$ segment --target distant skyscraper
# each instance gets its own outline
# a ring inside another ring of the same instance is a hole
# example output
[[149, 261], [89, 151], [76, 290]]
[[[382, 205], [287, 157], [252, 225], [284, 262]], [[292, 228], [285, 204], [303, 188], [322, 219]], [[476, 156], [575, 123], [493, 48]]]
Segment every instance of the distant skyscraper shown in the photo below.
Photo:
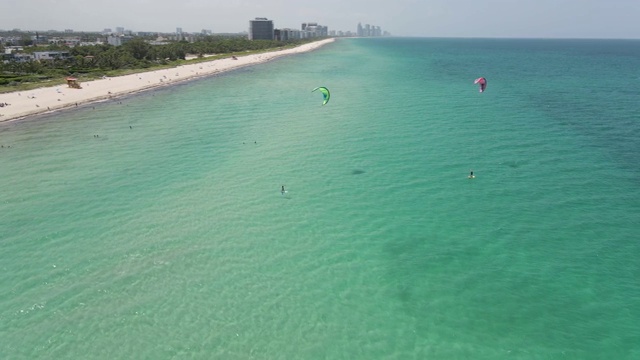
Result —
[[305, 37], [317, 37], [328, 36], [329, 32], [328, 27], [320, 25], [316, 22], [310, 22], [306, 23], [302, 23], [301, 30]]
[[181, 27], [177, 27], [176, 29], [176, 33], [178, 34], [182, 34], [182, 32], [183, 32]]
[[266, 18], [255, 17], [255, 20], [250, 20], [249, 36], [249, 40], [274, 40], [274, 28], [273, 21]]
[[121, 34], [125, 33], [124, 32], [124, 27], [116, 27], [116, 33]]
[[360, 37], [364, 36], [363, 32], [363, 28], [361, 24], [362, 23], [358, 23], [357, 28], [357, 36]]

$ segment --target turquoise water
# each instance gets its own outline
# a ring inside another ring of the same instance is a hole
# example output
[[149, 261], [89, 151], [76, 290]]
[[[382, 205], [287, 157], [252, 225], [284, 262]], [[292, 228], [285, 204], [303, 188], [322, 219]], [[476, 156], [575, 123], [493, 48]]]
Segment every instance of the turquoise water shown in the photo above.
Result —
[[[342, 39], [319, 50], [214, 77], [58, 114], [0, 126], [0, 346], [1, 359], [640, 359], [640, 173], [637, 160], [640, 149], [640, 42], [607, 40], [526, 40], [394, 39]], [[318, 85], [333, 91], [330, 103], [321, 107], [322, 95], [309, 92]], [[472, 81], [481, 75], [488, 79], [487, 92], [480, 94]], [[472, 168], [477, 178], [466, 178]]]

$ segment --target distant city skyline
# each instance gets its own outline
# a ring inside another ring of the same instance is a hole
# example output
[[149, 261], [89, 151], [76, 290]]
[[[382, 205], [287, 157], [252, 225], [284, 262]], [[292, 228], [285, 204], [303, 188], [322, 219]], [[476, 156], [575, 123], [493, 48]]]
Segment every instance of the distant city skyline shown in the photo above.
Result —
[[212, 2], [208, 0], [184, 0], [179, 2], [163, 0], [112, 0], [107, 3], [93, 3], [82, 0], [30, 0], [13, 2], [2, 7], [8, 10], [0, 12], [0, 28], [7, 31], [16, 28], [24, 30], [53, 30], [99, 31], [117, 26], [136, 31], [171, 33], [179, 26], [187, 33], [196, 33], [204, 29], [212, 29], [214, 33], [236, 33], [248, 31], [249, 20], [259, 17], [273, 19], [275, 28], [298, 28], [302, 22], [314, 21], [323, 24], [331, 30], [356, 32], [357, 23], [377, 25], [396, 36], [457, 37], [618, 38], [640, 38], [640, 26], [636, 25], [640, 14], [640, 0], [530, 0], [508, 1], [476, 0], [399, 0], [392, 2], [377, 0], [326, 0], [322, 2], [301, 2], [297, 0], [283, 0], [273, 3], [256, 0], [241, 0], [225, 2]]

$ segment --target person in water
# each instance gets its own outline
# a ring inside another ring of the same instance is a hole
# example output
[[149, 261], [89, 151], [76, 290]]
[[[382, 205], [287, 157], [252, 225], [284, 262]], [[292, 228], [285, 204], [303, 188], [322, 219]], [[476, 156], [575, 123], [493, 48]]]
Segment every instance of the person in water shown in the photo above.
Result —
[[284, 195], [286, 191], [285, 190], [284, 184], [283, 186], [282, 184], [281, 193]]
[[473, 170], [471, 170], [470, 173], [469, 177], [470, 179], [475, 177], [474, 174]]

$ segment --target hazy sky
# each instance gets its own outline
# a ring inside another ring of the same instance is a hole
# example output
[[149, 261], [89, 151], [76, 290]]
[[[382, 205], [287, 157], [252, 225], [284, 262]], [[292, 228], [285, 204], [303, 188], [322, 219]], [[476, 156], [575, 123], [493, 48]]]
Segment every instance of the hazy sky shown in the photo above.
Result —
[[584, 38], [640, 38], [640, 0], [321, 0], [109, 0], [105, 1], [85, 0], [0, 0], [0, 29], [45, 30], [72, 29], [78, 31], [100, 31], [106, 28], [114, 29], [119, 26], [135, 31], [151, 31], [174, 32], [178, 26], [186, 32], [200, 32], [203, 28], [217, 32], [239, 32], [248, 30], [248, 21], [256, 17], [266, 17], [273, 20], [276, 28], [300, 28], [301, 22], [318, 22], [332, 30], [355, 31], [358, 23], [376, 25], [397, 36], [468, 37], [545, 37]]

